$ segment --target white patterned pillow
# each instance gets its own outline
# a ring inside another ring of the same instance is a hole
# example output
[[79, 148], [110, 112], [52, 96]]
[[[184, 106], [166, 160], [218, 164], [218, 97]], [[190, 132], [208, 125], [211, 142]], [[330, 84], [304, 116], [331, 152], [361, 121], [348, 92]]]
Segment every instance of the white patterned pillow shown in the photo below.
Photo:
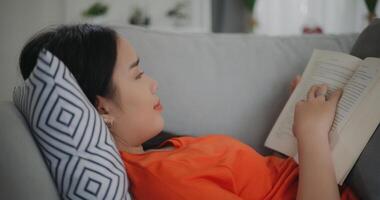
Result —
[[37, 144], [41, 152], [62, 199], [131, 199], [127, 189], [129, 184], [123, 163], [105, 123], [84, 94], [73, 76], [63, 62], [46, 50], [42, 50], [39, 55], [36, 66], [29, 77], [22, 85], [15, 88], [13, 95], [13, 101], [26, 119]]

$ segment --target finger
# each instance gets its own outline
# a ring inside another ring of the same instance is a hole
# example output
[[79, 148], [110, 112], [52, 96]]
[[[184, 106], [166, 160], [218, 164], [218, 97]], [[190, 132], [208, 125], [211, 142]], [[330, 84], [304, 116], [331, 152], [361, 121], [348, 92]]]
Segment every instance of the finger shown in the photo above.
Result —
[[293, 86], [296, 84], [296, 78], [293, 78], [290, 85]]
[[327, 89], [328, 91], [328, 86], [325, 84], [323, 84], [319, 86], [316, 93], [316, 98], [322, 99], [324, 100], [326, 99]]
[[293, 79], [290, 83], [289, 88], [289, 93], [293, 93], [293, 92], [296, 88], [299, 82], [300, 76], [301, 75], [298, 75], [294, 78]]
[[296, 76], [291, 82], [291, 86], [294, 88], [298, 85], [301, 80], [301, 76], [300, 75], [296, 75]]
[[307, 100], [301, 99], [303, 100], [299, 100], [296, 104], [295, 107], [297, 110], [297, 107], [307, 102], [305, 101]]
[[293, 79], [292, 84], [292, 91], [296, 90], [295, 89], [301, 81], [301, 77], [302, 76], [298, 75], [294, 78], [296, 79]]
[[339, 100], [340, 99], [343, 92], [343, 90], [342, 89], [338, 89], [336, 90], [329, 96], [328, 101], [332, 103], [333, 104], [337, 104]]
[[307, 96], [307, 100], [314, 99], [315, 97], [315, 93], [318, 87], [317, 85], [313, 85], [309, 90]]

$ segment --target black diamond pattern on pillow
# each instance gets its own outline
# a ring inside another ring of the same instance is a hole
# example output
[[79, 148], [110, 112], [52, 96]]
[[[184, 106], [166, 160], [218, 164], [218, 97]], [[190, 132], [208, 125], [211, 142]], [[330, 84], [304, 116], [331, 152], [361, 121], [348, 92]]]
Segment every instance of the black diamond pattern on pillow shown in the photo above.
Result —
[[32, 133], [45, 160], [46, 165], [52, 176], [62, 199], [131, 199], [128, 190], [128, 181], [124, 166], [110, 134], [100, 116], [81, 90], [74, 77], [63, 63], [48, 51], [44, 50], [40, 52], [35, 68], [27, 80], [20, 86], [15, 88], [13, 96], [14, 102], [29, 124]]

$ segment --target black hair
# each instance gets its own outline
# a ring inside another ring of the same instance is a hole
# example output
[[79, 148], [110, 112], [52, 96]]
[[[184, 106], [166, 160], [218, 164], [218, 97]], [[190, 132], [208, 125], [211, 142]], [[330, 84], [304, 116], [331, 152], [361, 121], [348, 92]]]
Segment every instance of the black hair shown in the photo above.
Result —
[[95, 106], [97, 95], [104, 96], [112, 96], [114, 92], [114, 88], [112, 84], [112, 75], [116, 61], [117, 55], [117, 33], [113, 29], [99, 25], [85, 24], [78, 24], [76, 25], [62, 25], [45, 29], [38, 33], [29, 40], [24, 47], [19, 58], [19, 66], [24, 79], [28, 78], [34, 67], [39, 53], [44, 48], [48, 50], [57, 57], [65, 64], [76, 79], [79, 85], [91, 103]]

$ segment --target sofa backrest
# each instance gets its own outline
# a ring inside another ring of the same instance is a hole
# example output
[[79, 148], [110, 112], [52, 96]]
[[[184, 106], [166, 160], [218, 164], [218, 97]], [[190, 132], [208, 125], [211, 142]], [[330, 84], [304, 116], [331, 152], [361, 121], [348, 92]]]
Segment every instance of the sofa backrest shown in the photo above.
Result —
[[164, 108], [165, 130], [179, 134], [200, 135], [211, 133], [225, 133], [233, 136], [256, 148], [259, 152], [264, 153], [269, 152], [263, 145], [265, 139], [287, 100], [289, 83], [297, 74], [301, 74], [315, 48], [322, 49], [349, 52], [358, 34], [338, 35], [316, 35], [277, 37], [259, 36], [252, 34], [189, 34], [167, 33], [128, 26], [114, 26], [116, 29], [131, 42], [141, 59], [141, 65], [145, 72], [158, 81], [159, 87], [158, 93]]

